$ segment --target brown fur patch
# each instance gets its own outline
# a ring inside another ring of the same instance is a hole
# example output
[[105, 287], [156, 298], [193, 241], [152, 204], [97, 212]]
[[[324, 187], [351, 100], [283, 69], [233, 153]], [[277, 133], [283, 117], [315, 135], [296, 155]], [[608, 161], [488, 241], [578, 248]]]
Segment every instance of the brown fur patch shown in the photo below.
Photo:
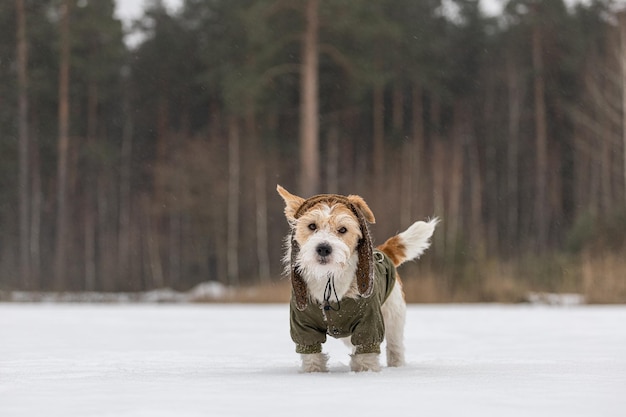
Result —
[[404, 244], [401, 241], [400, 237], [396, 235], [396, 236], [390, 238], [381, 245], [376, 248], [383, 252], [391, 259], [395, 266], [397, 266], [403, 262], [406, 257]]
[[366, 221], [373, 224], [375, 223], [375, 218], [373, 213], [362, 197], [355, 195], [349, 195], [347, 198], [349, 202], [359, 209], [363, 215]]
[[[346, 206], [342, 204], [337, 204], [331, 205], [324, 202], [317, 204], [299, 218], [295, 230], [295, 238], [298, 243], [302, 245], [317, 230], [326, 230], [334, 234], [340, 239], [344, 241], [348, 247], [354, 250], [357, 246], [359, 240], [362, 236], [358, 220], [351, 210]], [[338, 231], [344, 226], [348, 231], [342, 234]], [[308, 226], [315, 223], [316, 229], [312, 231]]]

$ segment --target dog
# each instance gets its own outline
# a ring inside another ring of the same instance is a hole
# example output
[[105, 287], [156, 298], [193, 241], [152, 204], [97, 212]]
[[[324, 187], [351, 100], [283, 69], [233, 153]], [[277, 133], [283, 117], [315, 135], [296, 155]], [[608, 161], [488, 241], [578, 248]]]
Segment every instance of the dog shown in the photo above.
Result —
[[285, 203], [284, 212], [291, 230], [286, 238], [284, 264], [292, 284], [292, 294], [290, 302], [290, 333], [300, 357], [303, 372], [327, 372], [328, 356], [321, 351], [327, 335], [341, 339], [352, 349], [350, 367], [352, 371], [380, 371], [380, 346], [385, 338], [387, 363], [390, 368], [404, 365], [404, 330], [406, 307], [402, 286], [396, 267], [409, 260], [418, 258], [430, 245], [430, 239], [438, 222], [437, 217], [427, 222], [417, 221], [403, 232], [390, 238], [374, 250], [368, 225], [375, 223], [375, 216], [362, 197], [355, 195], [320, 194], [307, 199], [292, 194], [278, 184], [277, 191]]

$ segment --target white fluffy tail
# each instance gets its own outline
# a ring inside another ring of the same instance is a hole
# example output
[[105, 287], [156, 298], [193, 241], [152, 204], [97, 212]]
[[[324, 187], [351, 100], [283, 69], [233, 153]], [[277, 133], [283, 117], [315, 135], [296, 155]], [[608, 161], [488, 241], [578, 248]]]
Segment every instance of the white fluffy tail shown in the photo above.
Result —
[[398, 266], [407, 261], [419, 258], [430, 245], [430, 239], [434, 232], [435, 227], [439, 222], [439, 218], [434, 218], [427, 222], [418, 221], [413, 224], [403, 232], [395, 236], [390, 238], [384, 243], [377, 248], [389, 256], [396, 266]]

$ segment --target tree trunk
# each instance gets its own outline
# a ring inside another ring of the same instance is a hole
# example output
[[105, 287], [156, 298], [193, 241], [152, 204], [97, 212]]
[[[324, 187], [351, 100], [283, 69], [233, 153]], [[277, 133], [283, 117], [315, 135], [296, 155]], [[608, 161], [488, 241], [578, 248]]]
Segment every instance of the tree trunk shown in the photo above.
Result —
[[445, 203], [446, 179], [448, 175], [449, 166], [446, 160], [446, 150], [440, 132], [441, 105], [437, 100], [432, 101], [430, 115], [430, 123], [433, 128], [431, 135], [432, 141], [432, 158], [431, 165], [433, 186], [432, 191], [433, 210], [435, 215], [443, 219], [442, 229], [440, 233], [435, 233], [434, 239], [438, 248], [445, 257], [447, 248], [446, 230], [449, 230], [448, 214]]
[[402, 143], [400, 150], [399, 164], [400, 164], [399, 174], [400, 178], [399, 197], [400, 202], [398, 215], [403, 228], [410, 224], [412, 213], [412, 200], [413, 174], [413, 137], [404, 135], [404, 98], [402, 84], [398, 82], [393, 86], [392, 97], [392, 130], [394, 137]]
[[512, 54], [507, 54], [507, 61], [506, 65], [507, 75], [508, 99], [508, 135], [507, 158], [507, 173], [506, 177], [507, 191], [507, 208], [506, 235], [509, 244], [512, 244], [518, 240], [519, 224], [519, 142], [520, 125], [522, 106], [522, 97], [520, 76], [518, 69], [513, 61]]
[[394, 86], [392, 96], [392, 122], [393, 134], [401, 138], [404, 134], [403, 130], [404, 122], [404, 99], [402, 85], [399, 81]]
[[120, 164], [119, 195], [118, 258], [117, 270], [116, 275], [122, 279], [126, 279], [131, 277], [131, 250], [134, 251], [131, 247], [131, 168], [133, 125], [133, 120], [130, 109], [130, 99], [126, 89], [125, 89], [123, 106], [124, 110], [124, 123], [121, 137]]
[[152, 208], [149, 215], [153, 217], [150, 222], [150, 255], [153, 281], [152, 285], [157, 288], [166, 287], [169, 283], [169, 277], [167, 268], [166, 257], [169, 253], [169, 237], [167, 228], [171, 206], [171, 202], [168, 194], [166, 176], [164, 172], [172, 168], [170, 158], [172, 135], [170, 129], [170, 103], [168, 95], [169, 85], [164, 78], [158, 84], [156, 108], [156, 155], [153, 167], [154, 189], [154, 194], [151, 200]]
[[[183, 245], [182, 230], [183, 224], [181, 204], [182, 198], [182, 193], [179, 186], [172, 188], [168, 189], [166, 197], [168, 209], [166, 215], [167, 219], [167, 251], [168, 263], [167, 286], [173, 288], [180, 288], [181, 274], [183, 258], [182, 245]], [[167, 163], [172, 176], [178, 179], [183, 177], [182, 172], [184, 168], [182, 159], [176, 156], [180, 154], [179, 144], [182, 132], [172, 133], [167, 149], [168, 157]]]
[[[485, 259], [487, 238], [497, 243], [497, 215], [498, 211], [497, 200], [498, 183], [494, 174], [490, 180], [490, 194], [496, 195], [490, 205], [494, 217], [489, 225], [489, 235], [487, 234], [483, 218], [483, 190], [485, 186], [483, 178], [487, 176], [481, 175], [480, 162], [481, 148], [474, 132], [471, 104], [467, 101], [463, 101], [461, 105], [461, 124], [460, 128], [462, 143], [466, 151], [462, 155], [467, 162], [468, 180], [470, 192], [470, 209], [469, 224], [466, 228], [469, 241], [473, 248], [472, 253], [480, 259]], [[492, 154], [485, 159], [495, 162], [495, 149], [493, 144], [489, 143], [487, 152]], [[486, 114], [493, 114], [493, 111], [487, 111]], [[463, 186], [459, 193], [463, 194]], [[490, 104], [490, 99], [485, 101]], [[463, 171], [460, 176], [463, 177]]]
[[[449, 174], [449, 163], [446, 158], [447, 150], [441, 138], [435, 135], [432, 146], [432, 164], [431, 162], [433, 186], [432, 190], [433, 194], [433, 210], [435, 215], [443, 220], [439, 230], [433, 237], [434, 246], [436, 246], [438, 252], [443, 259], [452, 259], [453, 253], [449, 253], [453, 247], [449, 241], [448, 237], [451, 232], [450, 230], [454, 222], [449, 221], [451, 218], [446, 206], [446, 178]], [[441, 284], [444, 288], [449, 289], [451, 284], [450, 272], [453, 266], [451, 263], [444, 263], [445, 272]]]
[[330, 193], [339, 193], [339, 128], [338, 115], [336, 114], [331, 117], [329, 132], [328, 130], [326, 145], [327, 154], [325, 155], [326, 165], [326, 187], [325, 192]]
[[234, 116], [230, 116], [228, 126], [229, 136], [229, 149], [228, 160], [229, 164], [228, 193], [227, 230], [227, 272], [228, 284], [232, 286], [239, 286], [239, 261], [238, 257], [239, 237], [239, 211], [240, 173], [239, 127], [237, 120]]
[[18, 125], [19, 159], [19, 178], [18, 182], [19, 192], [19, 213], [20, 259], [20, 274], [21, 286], [26, 289], [32, 289], [30, 262], [29, 221], [30, 196], [29, 191], [29, 152], [28, 121], [28, 78], [27, 74], [28, 60], [28, 49], [26, 33], [26, 20], [24, 6], [24, 0], [16, 0], [17, 34], [17, 61], [18, 83]]
[[58, 131], [57, 180], [57, 207], [55, 257], [55, 283], [56, 290], [61, 291], [66, 289], [67, 277], [67, 243], [68, 229], [67, 215], [68, 167], [69, 137], [69, 90], [70, 44], [69, 21], [71, 0], [64, 0], [60, 8], [61, 19], [60, 24], [60, 53], [59, 86]]
[[384, 163], [385, 159], [384, 138], [384, 86], [378, 83], [374, 85], [373, 94], [372, 113], [373, 131], [373, 157], [374, 179], [376, 194], [381, 196], [383, 185], [384, 187]]
[[626, 11], [621, 11], [618, 15], [619, 19], [620, 39], [620, 51], [621, 73], [622, 83], [621, 87], [622, 91], [622, 120], [623, 164], [624, 195], [624, 201], [626, 205]]
[[414, 138], [409, 138], [402, 143], [400, 161], [402, 165], [401, 170], [401, 174], [400, 213], [400, 221], [401, 227], [406, 227], [411, 224], [412, 220], [413, 202], [413, 191], [412, 193], [415, 172], [414, 161]]
[[545, 86], [542, 44], [542, 36], [540, 24], [537, 20], [539, 15], [536, 9], [534, 14], [535, 20], [532, 31], [532, 60], [534, 75], [534, 101], [535, 123], [535, 140], [536, 164], [535, 169], [536, 173], [535, 182], [535, 229], [537, 232], [537, 245], [536, 249], [539, 251], [546, 248], [548, 239], [549, 220], [550, 216], [548, 200], [549, 191], [548, 166], [548, 151], [547, 122], [545, 96]]
[[[468, 125], [467, 158], [470, 178], [471, 221], [469, 225], [469, 241], [474, 247], [474, 254], [484, 257], [488, 251], [499, 256], [503, 254], [502, 235], [499, 231], [502, 218], [501, 212], [506, 210], [506, 189], [503, 185], [504, 179], [501, 171], [507, 168], [501, 168], [499, 161], [500, 156], [498, 151], [499, 135], [493, 127], [497, 125], [496, 120], [497, 108], [499, 104], [498, 90], [500, 81], [492, 77], [487, 77], [484, 81], [485, 87], [485, 97], [482, 101], [482, 120], [476, 124], [473, 120], [473, 111], [472, 107], [478, 104], [474, 102], [467, 102], [465, 107], [466, 119]], [[480, 141], [475, 134], [475, 127], [482, 125], [486, 130]], [[483, 208], [488, 215], [483, 219]], [[482, 189], [490, 191], [483, 193]]]
[[[444, 182], [445, 192], [447, 195], [445, 214], [446, 212], [445, 245], [445, 259], [447, 259], [444, 275], [453, 275], [446, 280], [447, 289], [454, 293], [458, 280], [454, 277], [455, 272], [459, 270], [462, 264], [457, 260], [457, 256], [463, 248], [462, 244], [466, 243], [461, 240], [467, 229], [464, 223], [465, 214], [461, 209], [464, 180], [463, 173], [465, 168], [463, 154], [464, 150], [463, 139], [460, 134], [458, 126], [454, 126], [450, 139], [451, 143], [444, 149], [445, 155], [441, 160], [446, 162], [439, 167], [441, 175], [445, 177]], [[457, 115], [455, 110], [455, 120]], [[459, 122], [455, 121], [455, 125]]]
[[270, 281], [270, 262], [269, 251], [267, 203], [266, 178], [266, 170], [264, 158], [260, 158], [257, 162], [257, 169], [255, 181], [256, 207], [257, 254], [259, 277], [260, 281], [265, 283]]
[[[163, 288], [165, 285], [165, 281], [163, 273], [163, 269], [159, 245], [160, 237], [159, 230], [155, 220], [156, 216], [146, 215], [145, 218], [146, 222], [145, 227], [147, 234], [147, 251], [149, 263], [149, 268], [151, 275], [151, 288]], [[142, 207], [142, 212], [149, 213], [153, 204], [151, 204], [148, 197], [144, 196]]]
[[319, 188], [319, 126], [318, 81], [318, 36], [319, 22], [318, 18], [319, 0], [307, 0], [305, 12], [305, 18], [306, 24], [302, 47], [301, 87], [300, 96], [300, 162], [301, 166], [300, 191], [303, 196], [310, 196], [317, 193]]
[[411, 205], [415, 205], [415, 210], [420, 216], [432, 214], [432, 206], [425, 205], [425, 198], [413, 198], [424, 192], [427, 187], [424, 180], [425, 176], [425, 162], [425, 142], [424, 113], [422, 87], [418, 84], [414, 84], [412, 88], [412, 118], [411, 122], [412, 130], [412, 143], [413, 141], [411, 161], [414, 180], [411, 181], [412, 187], [410, 191], [411, 201]]
[[[175, 202], [170, 202], [169, 221], [168, 228], [169, 232], [168, 245], [168, 287], [175, 288], [180, 288], [182, 261], [182, 232], [182, 222], [181, 213]], [[177, 171], [180, 169], [177, 165], [174, 169]]]
[[451, 153], [451, 161], [443, 167], [449, 179], [449, 194], [447, 216], [448, 225], [447, 234], [448, 245], [456, 249], [457, 241], [457, 237], [462, 235], [463, 225], [461, 207], [463, 184], [463, 180], [464, 162], [463, 153], [465, 130], [464, 111], [462, 102], [457, 102], [454, 106], [454, 126], [452, 134]]
[[[610, 122], [610, 117], [607, 110], [600, 114], [600, 120], [602, 135], [599, 141], [599, 152], [600, 162], [599, 166], [600, 172], [600, 184], [601, 182], [599, 201], [600, 209], [600, 213], [604, 215], [610, 214], [613, 209], [612, 176], [612, 155], [614, 151], [610, 138], [614, 127]], [[604, 86], [602, 90], [609, 91], [612, 86]]]
[[84, 217], [84, 266], [85, 267], [84, 274], [85, 274], [84, 281], [84, 290], [89, 291], [94, 291], [96, 288], [96, 266], [95, 257], [96, 247], [95, 240], [96, 242], [95, 224], [93, 203], [87, 203], [86, 201]]
[[256, 236], [256, 251], [258, 275], [259, 281], [265, 283], [270, 282], [270, 263], [268, 231], [266, 163], [267, 157], [265, 150], [260, 141], [257, 129], [256, 111], [251, 97], [248, 97], [246, 108], [246, 131], [249, 141], [249, 146], [254, 164], [254, 182], [256, 214], [255, 220]]
[[42, 189], [40, 167], [39, 147], [36, 140], [31, 135], [31, 174], [32, 180], [30, 222], [29, 253], [30, 251], [30, 276], [33, 289], [43, 289], [40, 277], [41, 253], [40, 243], [41, 229], [42, 195]]
[[99, 258], [99, 266], [98, 271], [103, 280], [101, 280], [109, 283], [109, 291], [129, 290], [130, 281], [123, 280], [116, 276], [117, 252], [114, 245], [117, 239], [116, 232], [116, 228], [112, 227], [110, 221], [116, 208], [111, 198], [111, 182], [104, 172], [100, 171], [94, 176], [95, 202], [96, 206], [94, 212], [97, 224], [95, 235], [97, 243]]
[[97, 87], [94, 81], [90, 81], [88, 89], [87, 118], [87, 145], [89, 150], [86, 162], [88, 169], [84, 177], [84, 212], [84, 252], [85, 278], [84, 289], [88, 291], [95, 291], [96, 283], [96, 238], [94, 190], [96, 188], [95, 179], [97, 175], [97, 168], [98, 164], [90, 158], [93, 154], [91, 151], [95, 145], [97, 128], [97, 110], [98, 94]]

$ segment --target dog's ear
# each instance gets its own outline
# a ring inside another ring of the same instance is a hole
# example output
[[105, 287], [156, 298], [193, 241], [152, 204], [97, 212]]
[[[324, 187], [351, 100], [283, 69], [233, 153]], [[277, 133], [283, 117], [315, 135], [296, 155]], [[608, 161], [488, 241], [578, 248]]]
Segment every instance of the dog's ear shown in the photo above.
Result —
[[373, 213], [363, 198], [357, 195], [349, 195], [347, 198], [349, 202], [355, 206], [362, 213], [365, 220], [370, 223], [375, 224], [375, 218]]
[[305, 310], [308, 304], [308, 293], [307, 286], [296, 265], [296, 259], [300, 249], [298, 244], [292, 236], [291, 241], [291, 279], [293, 292], [296, 302], [296, 306], [299, 311]]
[[[291, 280], [297, 309], [301, 311], [305, 310], [308, 304], [308, 293], [306, 284], [296, 265], [298, 255], [300, 248], [295, 239], [295, 230], [292, 229], [290, 240], [291, 252], [290, 267], [291, 265]], [[296, 223], [295, 214], [306, 200], [290, 193], [280, 185], [277, 185], [277, 191], [283, 199], [285, 203], [284, 213], [289, 223], [293, 226]]]
[[290, 193], [280, 185], [277, 185], [277, 191], [283, 199], [285, 203], [285, 207], [284, 212], [287, 219], [291, 222], [295, 220], [294, 216], [297, 211], [304, 202], [306, 200]]
[[374, 283], [374, 268], [373, 245], [366, 220], [363, 215], [357, 215], [362, 235], [357, 247], [358, 259], [357, 269], [356, 273], [357, 285], [360, 295], [366, 298], [372, 295]]

